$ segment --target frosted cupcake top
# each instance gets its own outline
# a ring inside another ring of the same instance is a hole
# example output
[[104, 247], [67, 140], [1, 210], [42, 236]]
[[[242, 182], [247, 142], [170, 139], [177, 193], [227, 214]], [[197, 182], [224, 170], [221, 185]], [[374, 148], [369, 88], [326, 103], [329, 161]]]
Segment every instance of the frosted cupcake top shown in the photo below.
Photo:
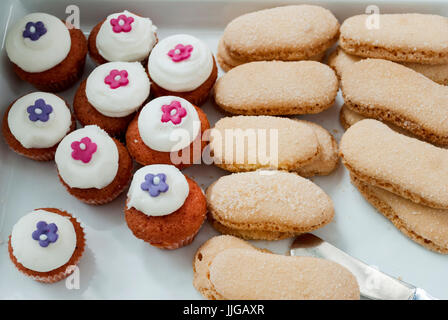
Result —
[[118, 13], [114, 13], [108, 16], [100, 28], [96, 38], [96, 46], [101, 56], [109, 61], [141, 61], [148, 57], [149, 53], [156, 43], [156, 37], [155, 33], [157, 29], [149, 18], [141, 17], [127, 11]]
[[11, 107], [8, 114], [8, 125], [12, 134], [20, 143], [24, 148], [50, 148], [57, 144], [67, 133], [70, 129], [72, 123], [70, 111], [64, 100], [54, 94], [43, 92], [33, 92], [22, 97], [16, 100]]
[[150, 92], [150, 81], [141, 63], [137, 62], [110, 62], [101, 65], [95, 68], [88, 77], [86, 83], [86, 95], [89, 102], [97, 111], [106, 116], [113, 117], [124, 117], [136, 111], [148, 97]]
[[28, 269], [39, 272], [46, 272], [57, 269], [67, 263], [72, 256], [75, 250], [77, 242], [75, 229], [69, 218], [44, 210], [40, 209], [31, 212], [22, 217], [13, 227], [11, 235], [11, 240], [12, 253], [18, 262]]
[[112, 138], [103, 130], [95, 125], [90, 125], [74, 131], [65, 137], [58, 146], [55, 156], [55, 160], [59, 174], [66, 184], [73, 188], [79, 188], [83, 189], [92, 188], [100, 189], [105, 187], [113, 181], [118, 171], [119, 154], [117, 146]]
[[69, 31], [65, 24], [58, 18], [45, 13], [32, 13], [27, 15], [14, 24], [7, 34], [6, 43], [6, 51], [10, 60], [26, 72], [36, 73], [45, 71], [54, 67], [64, 60], [67, 56], [71, 47], [71, 40]]
[[189, 186], [185, 176], [175, 166], [169, 165], [148, 165], [137, 170], [134, 175], [128, 194], [127, 207], [128, 209], [132, 207], [149, 216], [162, 216], [170, 214], [182, 207], [189, 193]]
[[175, 152], [187, 147], [196, 139], [200, 131], [201, 123], [197, 112], [195, 108], [191, 103], [184, 99], [176, 96], [164, 96], [152, 100], [144, 106], [138, 117], [138, 125], [139, 133], [145, 145], [154, 150], [164, 152]]
[[159, 42], [153, 49], [148, 60], [148, 71], [152, 80], [158, 85], [164, 89], [176, 92], [182, 92], [191, 91], [197, 88], [206, 81], [212, 72], [214, 63], [211, 51], [204, 42], [190, 35], [184, 34], [178, 34], [166, 38]]

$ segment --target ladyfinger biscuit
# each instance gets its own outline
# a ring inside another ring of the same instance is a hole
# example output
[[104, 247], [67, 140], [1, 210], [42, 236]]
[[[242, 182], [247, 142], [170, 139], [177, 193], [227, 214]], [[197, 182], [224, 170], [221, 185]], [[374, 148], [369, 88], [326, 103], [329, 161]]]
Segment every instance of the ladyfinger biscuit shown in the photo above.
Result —
[[219, 79], [215, 85], [214, 96], [216, 104], [225, 111], [233, 114], [252, 115], [286, 115], [318, 113], [331, 107], [334, 103], [338, 88], [338, 80], [333, 70], [322, 63], [311, 61], [285, 62], [278, 61], [263, 61], [244, 64], [231, 70]]
[[[223, 71], [227, 72], [231, 69], [245, 63], [252, 62], [250, 61], [238, 60], [229, 56], [225, 47], [224, 46], [222, 38], [221, 38], [218, 43], [217, 55], [216, 55], [218, 63], [223, 70]], [[308, 60], [321, 62], [325, 56], [325, 52], [323, 52], [304, 60]]]
[[440, 209], [436, 209], [420, 205], [377, 187], [372, 186], [363, 182], [355, 176], [351, 176], [352, 182], [365, 198], [370, 203], [387, 218], [404, 234], [414, 241], [430, 250], [444, 254], [448, 254], [448, 210]]
[[230, 22], [225, 29], [222, 40], [226, 53], [232, 60], [243, 61], [281, 60], [286, 61], [305, 60], [322, 53], [336, 42], [338, 36], [339, 24], [337, 20], [331, 12], [321, 7], [308, 5], [294, 5], [262, 10], [243, 15]]
[[225, 170], [233, 172], [251, 171], [263, 168], [271, 168], [297, 172], [302, 175], [307, 177], [317, 174], [326, 175], [335, 169], [338, 163], [337, 148], [336, 142], [330, 133], [321, 127], [308, 121], [268, 116], [234, 116], [220, 119], [211, 131], [210, 148], [214, 158], [214, 164]]
[[285, 239], [293, 237], [295, 233], [289, 233], [273, 231], [246, 230], [234, 228], [229, 227], [224, 225], [213, 219], [211, 215], [209, 215], [208, 219], [212, 226], [219, 232], [223, 234], [228, 235], [234, 236], [242, 239], [249, 240], [264, 240], [273, 241]]
[[262, 171], [236, 173], [222, 177], [212, 184], [206, 191], [207, 206], [212, 223], [219, 231], [236, 235], [242, 234], [245, 239], [275, 240], [317, 229], [330, 222], [334, 215], [333, 203], [329, 196], [320, 188], [312, 182], [296, 174], [283, 171]]
[[435, 208], [448, 209], [448, 150], [436, 147], [428, 143], [397, 133], [381, 122], [369, 118], [356, 123], [347, 130], [340, 141], [340, 153], [343, 163], [349, 171], [363, 182], [389, 191], [419, 204]]
[[[437, 64], [433, 65], [425, 64], [413, 63], [409, 63], [401, 62], [401, 64], [413, 70], [422, 74], [433, 81], [443, 85], [448, 85], [448, 64]], [[351, 55], [339, 48], [333, 52], [328, 59], [328, 65], [334, 69], [338, 77], [341, 78], [341, 73], [355, 63], [363, 59], [362, 57]]]
[[386, 121], [409, 131], [421, 139], [442, 146], [448, 145], [448, 88], [436, 83], [416, 72], [399, 64], [384, 60], [376, 59], [367, 59], [354, 64], [342, 74], [341, 86], [345, 104], [348, 108], [365, 116]]
[[243, 241], [232, 237], [225, 237], [221, 236], [210, 239], [200, 248], [194, 259], [194, 285], [206, 298], [217, 299], [253, 300], [264, 299], [360, 299], [359, 287], [355, 278], [347, 269], [336, 263], [326, 260], [310, 257], [285, 256], [264, 252], [251, 246]]
[[379, 25], [372, 25], [368, 23], [369, 16], [365, 15], [359, 15], [348, 18], [342, 25], [340, 31], [339, 45], [348, 53], [358, 56], [364, 57], [385, 59], [394, 61], [420, 63], [427, 64], [444, 64], [448, 63], [448, 18], [436, 15], [422, 14], [383, 14], [378, 17]]
[[336, 141], [332, 134], [325, 129], [321, 126], [312, 122], [303, 120], [297, 120], [297, 121], [305, 123], [311, 127], [314, 131], [317, 137], [320, 147], [320, 152], [317, 158], [310, 163], [299, 168], [296, 172], [300, 175], [304, 177], [310, 177], [316, 175], [327, 175], [334, 171], [338, 165], [339, 161], [338, 150], [338, 146]]
[[213, 290], [213, 286], [210, 281], [209, 272], [209, 266], [218, 253], [230, 248], [244, 248], [257, 250], [251, 244], [236, 237], [225, 235], [217, 236], [210, 239], [200, 246], [195, 255], [193, 261], [193, 270], [194, 274], [193, 283], [194, 287], [207, 299], [212, 300], [223, 299], [223, 297]]
[[211, 132], [210, 141], [210, 149], [214, 159], [214, 164], [223, 169], [231, 172], [250, 171], [262, 168], [275, 168], [290, 171], [294, 171], [316, 159], [320, 153], [320, 146], [315, 132], [309, 125], [286, 118], [267, 116], [235, 116], [221, 118], [215, 125]]
[[[356, 123], [367, 118], [352, 110], [351, 110], [344, 104], [341, 108], [339, 116], [340, 122], [343, 128], [346, 130], [351, 126]], [[416, 138], [413, 134], [406, 130], [389, 123], [382, 121], [387, 125], [393, 130], [401, 134], [406, 135], [410, 137]]]

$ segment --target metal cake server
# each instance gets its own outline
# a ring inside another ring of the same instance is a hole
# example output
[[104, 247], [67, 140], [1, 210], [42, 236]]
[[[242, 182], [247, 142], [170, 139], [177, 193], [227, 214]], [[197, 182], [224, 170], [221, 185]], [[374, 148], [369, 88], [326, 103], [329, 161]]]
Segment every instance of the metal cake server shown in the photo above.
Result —
[[426, 292], [426, 291], [392, 277], [352, 257], [346, 253], [316, 236], [309, 233], [298, 236], [291, 245], [290, 252], [290, 256], [309, 256], [326, 259], [336, 262], [345, 267], [356, 277], [360, 288], [361, 295], [366, 298], [381, 300], [438, 300]]

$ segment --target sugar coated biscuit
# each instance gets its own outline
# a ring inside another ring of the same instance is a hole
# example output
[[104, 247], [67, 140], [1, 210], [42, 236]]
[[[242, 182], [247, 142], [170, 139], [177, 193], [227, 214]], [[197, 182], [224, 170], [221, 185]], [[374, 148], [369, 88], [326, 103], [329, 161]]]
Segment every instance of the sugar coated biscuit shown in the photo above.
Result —
[[[346, 105], [343, 105], [340, 110], [339, 118], [341, 123], [342, 127], [346, 130], [351, 126], [356, 123], [367, 118], [354, 111], [349, 109]], [[387, 124], [390, 128], [399, 133], [406, 135], [410, 137], [416, 138], [413, 134], [406, 130], [389, 123], [383, 121], [383, 123]]]
[[229, 66], [244, 62], [270, 60], [281, 60], [286, 61], [307, 60], [322, 53], [336, 42], [339, 30], [339, 23], [331, 12], [319, 6], [303, 5], [293, 5], [267, 9], [242, 15], [229, 23], [223, 33], [219, 60], [230, 61], [224, 64]]
[[214, 89], [214, 96], [216, 104], [222, 109], [232, 114], [253, 115], [286, 115], [318, 113], [331, 107], [334, 103], [338, 88], [338, 80], [333, 70], [324, 64], [312, 61], [285, 62], [281, 61], [261, 61], [244, 64], [231, 70], [218, 80]]
[[[413, 70], [422, 74], [437, 83], [444, 85], [448, 85], [448, 64], [437, 64], [433, 65], [425, 64], [413, 63], [409, 63], [401, 62], [401, 64]], [[362, 57], [352, 55], [347, 53], [339, 47], [338, 49], [333, 52], [328, 59], [328, 65], [334, 69], [336, 73], [339, 78], [341, 77], [343, 71], [348, 68], [355, 63], [363, 59]]]
[[[252, 62], [250, 61], [240, 60], [230, 57], [225, 48], [222, 38], [218, 41], [217, 55], [216, 55], [218, 63], [223, 70], [223, 71], [227, 72], [233, 68], [245, 63]], [[325, 51], [320, 53], [307, 59], [302, 60], [306, 60], [322, 62], [323, 59], [325, 55]]]
[[440, 209], [436, 209], [420, 205], [396, 195], [383, 189], [369, 185], [354, 176], [351, 177], [352, 182], [366, 199], [397, 227], [400, 231], [414, 241], [430, 250], [448, 255], [448, 210]]
[[421, 139], [442, 146], [448, 145], [448, 88], [438, 84], [418, 73], [397, 63], [379, 59], [367, 59], [354, 64], [342, 74], [341, 85], [344, 101], [347, 107], [364, 116], [386, 121], [409, 131]]
[[315, 133], [319, 143], [320, 147], [320, 152], [316, 159], [315, 158], [312, 162], [297, 169], [298, 174], [304, 177], [310, 177], [316, 175], [327, 175], [334, 171], [338, 165], [339, 161], [338, 150], [338, 146], [336, 141], [334, 137], [326, 129], [319, 125], [309, 121], [303, 120], [296, 120], [299, 122], [305, 123], [313, 129]]
[[209, 299], [263, 300], [278, 299], [314, 300], [319, 299], [360, 299], [359, 287], [355, 278], [347, 269], [332, 261], [310, 257], [285, 256], [269, 253], [253, 247], [241, 240], [230, 236], [213, 237], [198, 249], [193, 262], [194, 279], [193, 283], [197, 290]]
[[348, 53], [363, 57], [378, 58], [396, 61], [429, 64], [444, 64], [448, 63], [448, 18], [436, 15], [422, 14], [383, 14], [378, 16], [379, 25], [369, 24], [369, 16], [365, 15], [359, 15], [351, 17], [344, 21], [340, 29], [339, 45]]
[[332, 200], [324, 191], [311, 181], [296, 174], [283, 171], [269, 171], [263, 170], [254, 172], [236, 173], [221, 177], [206, 190], [207, 205], [210, 217], [220, 232], [241, 235], [247, 239], [259, 239], [270, 240], [283, 238], [318, 229], [331, 221], [334, 215], [334, 210]]
[[370, 119], [365, 119], [351, 126], [342, 137], [340, 145], [340, 153], [343, 163], [350, 172], [364, 182], [387, 190], [419, 204], [435, 208], [448, 209], [448, 150], [436, 147], [428, 143], [397, 133], [381, 122]]
[[314, 174], [329, 174], [337, 165], [337, 147], [330, 133], [321, 127], [305, 121], [269, 116], [236, 116], [222, 118], [215, 125], [211, 132], [210, 149], [214, 159], [214, 164], [225, 170], [233, 172], [251, 171], [263, 168], [272, 168], [290, 171], [296, 171], [306, 176], [310, 176]]

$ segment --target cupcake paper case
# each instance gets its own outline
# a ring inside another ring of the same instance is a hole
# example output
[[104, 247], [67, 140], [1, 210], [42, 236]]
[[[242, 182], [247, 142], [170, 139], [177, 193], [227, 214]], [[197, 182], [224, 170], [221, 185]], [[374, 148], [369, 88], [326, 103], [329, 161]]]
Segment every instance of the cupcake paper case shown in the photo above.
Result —
[[150, 81], [142, 65], [138, 62], [110, 62], [101, 65], [94, 69], [85, 81], [82, 82], [76, 93], [73, 104], [75, 114], [77, 119], [84, 125], [97, 125], [113, 136], [116, 136], [124, 133], [129, 123], [135, 115], [135, 112], [141, 107], [148, 97], [150, 92]]
[[89, 53], [91, 57], [96, 63], [101, 64], [112, 61], [125, 61], [129, 62], [146, 60], [157, 41], [156, 27], [149, 18], [142, 17], [125, 10], [125, 11], [111, 14], [104, 20], [95, 26], [91, 32], [88, 41]]
[[78, 220], [68, 213], [54, 208], [44, 208], [42, 209], [37, 209], [23, 216], [14, 226], [11, 234], [9, 238], [8, 247], [9, 255], [11, 260], [19, 271], [37, 281], [47, 283], [51, 283], [59, 281], [65, 278], [71, 274], [81, 258], [85, 248], [85, 234], [81, 225]]
[[144, 106], [137, 117], [133, 119], [128, 128], [126, 134], [126, 145], [132, 157], [139, 163], [143, 165], [160, 164], [172, 164], [181, 169], [185, 168], [201, 160], [202, 151], [208, 143], [201, 138], [205, 131], [210, 128], [208, 120], [204, 112], [186, 100], [182, 98], [174, 96], [164, 96], [152, 100]]
[[86, 203], [98, 205], [107, 203], [118, 197], [128, 185], [132, 176], [132, 161], [125, 147], [117, 140], [111, 137], [103, 130], [97, 126], [91, 125], [75, 131], [65, 137], [59, 145], [56, 151], [55, 160], [57, 167], [60, 180], [70, 194], [82, 201]]
[[196, 105], [200, 105], [204, 103], [217, 78], [217, 67], [213, 55], [211, 51], [204, 42], [190, 35], [180, 34], [168, 37], [160, 41], [153, 49], [149, 57], [147, 66], [149, 75], [151, 80], [151, 88], [152, 92], [155, 97], [173, 95], [181, 97]]
[[64, 22], [53, 16], [45, 13], [31, 13], [18, 21], [9, 31], [6, 38], [6, 52], [13, 65], [15, 73], [23, 80], [29, 82], [38, 89], [43, 91], [56, 92], [65, 90], [75, 83], [81, 76], [83, 71], [87, 52], [87, 42], [84, 35], [81, 30], [73, 28], [68, 29]]
[[71, 113], [69, 108], [64, 100], [56, 95], [50, 93], [40, 92], [34, 92], [21, 97], [14, 101], [8, 108], [3, 118], [2, 129], [3, 135], [9, 147], [14, 151], [19, 154], [34, 160], [41, 161], [46, 161], [53, 160], [58, 143], [62, 140], [65, 135], [74, 130], [76, 125], [75, 120]]
[[205, 220], [207, 211], [205, 196], [197, 183], [182, 174], [176, 167], [169, 165], [149, 165], [141, 168], [135, 173], [129, 190], [125, 210], [125, 218], [128, 226], [136, 237], [162, 249], [174, 249], [190, 244]]

